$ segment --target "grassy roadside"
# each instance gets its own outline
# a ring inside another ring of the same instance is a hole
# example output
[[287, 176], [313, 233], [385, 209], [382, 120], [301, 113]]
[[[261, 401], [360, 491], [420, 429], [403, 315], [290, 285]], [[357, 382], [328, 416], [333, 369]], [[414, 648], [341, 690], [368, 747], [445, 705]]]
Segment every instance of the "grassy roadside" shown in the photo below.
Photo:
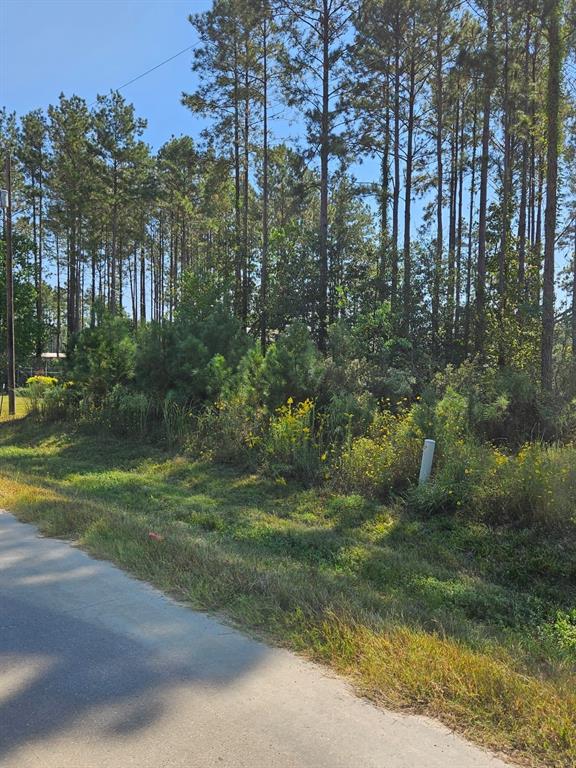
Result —
[[170, 455], [153, 447], [38, 424], [26, 419], [0, 424], [0, 505], [56, 536], [79, 538], [86, 548], [202, 608], [219, 611], [238, 624], [327, 663], [352, 678], [364, 694], [386, 705], [431, 714], [482, 744], [499, 749], [530, 765], [568, 767], [576, 762], [576, 704], [574, 660], [554, 616], [576, 604], [576, 537], [573, 531], [554, 535], [537, 530], [492, 529], [463, 515], [425, 519], [412, 516], [399, 504], [387, 508], [354, 495], [332, 495]]
[[5, 422], [22, 419], [27, 415], [29, 408], [28, 399], [19, 395], [16, 398], [16, 412], [15, 416], [10, 416], [8, 412], [9, 409], [8, 398], [6, 394], [2, 401], [2, 405], [0, 415], [0, 423]]

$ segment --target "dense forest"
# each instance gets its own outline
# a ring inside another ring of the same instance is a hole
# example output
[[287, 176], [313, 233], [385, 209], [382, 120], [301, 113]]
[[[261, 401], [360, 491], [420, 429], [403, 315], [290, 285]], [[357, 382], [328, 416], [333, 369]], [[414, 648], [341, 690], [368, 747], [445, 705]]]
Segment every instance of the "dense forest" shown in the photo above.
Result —
[[[544, 389], [567, 386], [566, 377], [576, 358], [576, 114], [573, 4], [557, 1], [407, 2], [324, 0], [284, 2], [221, 0], [208, 12], [189, 18], [199, 37], [192, 64], [199, 86], [181, 101], [207, 120], [202, 136], [172, 138], [154, 154], [142, 139], [146, 124], [118, 91], [88, 103], [79, 96], [61, 96], [57, 104], [18, 117], [3, 110], [0, 125], [2, 144], [13, 152], [20, 298], [19, 362], [49, 347], [62, 349], [78, 331], [97, 322], [97, 306], [131, 317], [134, 325], [173, 322], [182, 300], [182, 277], [193, 274], [198, 289], [227, 302], [243, 326], [263, 348], [294, 321], [304, 322], [321, 351], [328, 348], [328, 329], [336, 323], [385, 316], [389, 334], [404, 351], [401, 367], [415, 380], [474, 355], [493, 364], [537, 371]], [[273, 140], [278, 115], [292, 115], [299, 138], [290, 142]], [[365, 159], [375, 170], [373, 182], [357, 182], [353, 170]]]

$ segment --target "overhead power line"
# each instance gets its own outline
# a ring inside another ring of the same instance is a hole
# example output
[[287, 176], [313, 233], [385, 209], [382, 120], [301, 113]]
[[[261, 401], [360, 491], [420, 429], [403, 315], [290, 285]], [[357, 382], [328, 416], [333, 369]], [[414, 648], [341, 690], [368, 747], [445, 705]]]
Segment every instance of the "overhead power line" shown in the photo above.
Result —
[[116, 90], [120, 90], [128, 86], [159, 68], [165, 64], [171, 61], [186, 52], [190, 50], [195, 46], [192, 45], [187, 47], [151, 68], [132, 79], [117, 88]]
[[[194, 45], [190, 45], [154, 66], [140, 74], [113, 90], [119, 91], [141, 79], [161, 67], [190, 50], [194, 48]], [[89, 107], [93, 106], [96, 102], [95, 100]]]

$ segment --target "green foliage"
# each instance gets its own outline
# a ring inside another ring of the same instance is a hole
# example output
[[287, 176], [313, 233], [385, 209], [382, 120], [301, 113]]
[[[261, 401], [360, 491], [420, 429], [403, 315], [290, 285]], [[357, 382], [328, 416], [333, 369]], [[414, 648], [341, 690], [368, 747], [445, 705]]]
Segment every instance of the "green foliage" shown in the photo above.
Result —
[[[137, 351], [125, 319], [103, 315], [96, 327], [81, 332], [69, 358], [76, 383], [72, 390], [38, 381], [34, 409], [48, 418], [61, 418], [67, 410], [85, 422], [106, 427], [115, 433], [165, 440], [169, 447], [184, 446], [193, 453], [224, 462], [253, 467], [279, 478], [294, 478], [308, 484], [329, 478], [336, 488], [382, 498], [405, 492], [411, 509], [423, 516], [466, 513], [490, 522], [559, 527], [570, 525], [576, 508], [576, 458], [570, 445], [556, 447], [537, 442], [516, 445], [530, 424], [550, 425], [554, 402], [543, 399], [525, 373], [504, 369], [497, 371], [468, 362], [457, 368], [448, 366], [412, 405], [406, 397], [378, 403], [366, 384], [370, 355], [382, 355], [387, 343], [370, 338], [369, 328], [386, 329], [387, 310], [380, 311], [372, 325], [367, 319], [361, 328], [366, 351], [362, 357], [355, 332], [342, 323], [332, 329], [333, 356], [327, 362], [319, 355], [304, 324], [294, 324], [271, 345], [264, 357], [256, 347], [246, 348], [246, 338], [215, 286], [202, 291], [191, 277], [189, 302], [172, 326], [150, 325], [139, 334]], [[432, 478], [426, 485], [416, 486], [423, 437], [435, 438], [437, 446]], [[486, 437], [498, 438], [502, 421], [507, 424], [508, 446], [500, 438], [497, 449]], [[308, 393], [319, 395], [316, 404]], [[562, 430], [571, 422], [567, 415]]]
[[417, 476], [423, 435], [415, 417], [414, 409], [406, 409], [396, 412], [386, 411], [376, 414], [366, 436], [354, 438], [344, 450], [334, 476], [334, 481], [340, 489], [355, 490], [368, 496], [386, 497], [393, 491], [403, 489], [413, 482]]
[[80, 407], [81, 399], [80, 393], [72, 382], [56, 383], [55, 385], [44, 388], [38, 407], [38, 415], [47, 422], [55, 422], [67, 420], [75, 420], [80, 417], [81, 413]]
[[258, 384], [264, 404], [272, 411], [281, 406], [290, 398], [297, 402], [303, 402], [308, 399], [316, 400], [320, 392], [324, 371], [323, 360], [311, 338], [308, 330], [303, 323], [294, 323], [280, 335], [275, 343], [269, 347], [263, 363]]
[[[43, 335], [44, 329], [39, 327], [35, 313], [36, 293], [33, 281], [33, 268], [29, 261], [28, 256], [32, 246], [27, 237], [15, 232], [12, 239], [13, 259], [14, 269], [13, 274], [15, 345], [17, 366], [23, 364], [34, 355], [37, 339]], [[6, 334], [6, 321], [5, 244], [4, 239], [0, 237], [0, 295], [1, 299], [0, 304], [0, 349], [4, 349]], [[5, 366], [5, 355], [0, 355], [0, 374], [4, 376]]]
[[328, 375], [329, 385], [337, 390], [341, 389], [358, 394], [363, 393], [367, 390], [377, 399], [389, 398], [395, 402], [399, 399], [412, 396], [420, 373], [415, 365], [412, 346], [409, 340], [395, 333], [396, 320], [393, 316], [389, 302], [377, 305], [375, 309], [358, 314], [353, 321], [341, 320], [329, 328], [329, 343], [331, 359]]
[[120, 384], [116, 384], [102, 402], [101, 411], [101, 422], [113, 433], [120, 436], [135, 436], [143, 438], [151, 427], [153, 403], [144, 393], [134, 391]]
[[308, 399], [295, 404], [293, 398], [289, 397], [285, 405], [280, 406], [272, 418], [262, 447], [264, 467], [267, 472], [280, 478], [291, 477], [309, 483], [316, 479], [320, 470], [321, 463], [326, 460], [328, 454], [322, 453], [322, 441], [321, 428], [317, 421], [316, 411], [313, 402]]
[[558, 645], [561, 649], [566, 651], [576, 658], [576, 608], [569, 611], [558, 610], [552, 621], [544, 625], [541, 630], [543, 637]]
[[191, 413], [188, 407], [167, 396], [164, 399], [161, 404], [162, 421], [167, 442], [169, 448], [173, 448], [183, 445], [190, 432], [191, 418]]
[[196, 453], [219, 462], [234, 464], [238, 466], [256, 466], [258, 461], [258, 454], [265, 427], [264, 412], [246, 401], [241, 394], [236, 394], [219, 401], [203, 410], [196, 420], [194, 432], [191, 438], [191, 447]]
[[53, 387], [59, 383], [57, 378], [40, 375], [30, 377], [26, 380], [27, 394], [30, 408], [30, 412], [39, 415], [43, 405], [43, 401], [46, 390]]
[[480, 439], [504, 442], [517, 448], [527, 441], [537, 439], [554, 440], [574, 434], [576, 423], [576, 407], [554, 396], [543, 393], [531, 371], [478, 364], [469, 360], [458, 367], [449, 366], [435, 377], [433, 384], [434, 394], [428, 393], [430, 399], [443, 396], [449, 391], [465, 399], [467, 404], [466, 429]]
[[333, 394], [324, 412], [324, 428], [326, 441], [332, 443], [337, 448], [347, 442], [350, 438], [365, 434], [374, 416], [376, 409], [376, 400], [367, 392], [356, 394], [344, 391]]
[[487, 444], [477, 444], [469, 440], [455, 440], [440, 453], [433, 477], [428, 483], [412, 488], [409, 494], [409, 501], [412, 508], [420, 514], [432, 514], [461, 511], [497, 523], [510, 523], [523, 526], [540, 525], [556, 528], [564, 528], [576, 522], [576, 446], [547, 446], [536, 443], [524, 446], [517, 454], [508, 455]]
[[197, 404], [216, 399], [227, 384], [243, 355], [250, 345], [248, 338], [218, 285], [200, 285], [199, 278], [187, 274], [183, 284], [182, 302], [174, 324], [150, 323], [139, 331], [135, 363], [136, 385], [162, 403], [167, 396], [181, 404]]
[[82, 330], [71, 342], [68, 349], [68, 369], [72, 379], [85, 393], [99, 403], [109, 394], [116, 385], [124, 385], [131, 381], [134, 375], [134, 364], [136, 348], [130, 324], [125, 318], [101, 312], [96, 325]]

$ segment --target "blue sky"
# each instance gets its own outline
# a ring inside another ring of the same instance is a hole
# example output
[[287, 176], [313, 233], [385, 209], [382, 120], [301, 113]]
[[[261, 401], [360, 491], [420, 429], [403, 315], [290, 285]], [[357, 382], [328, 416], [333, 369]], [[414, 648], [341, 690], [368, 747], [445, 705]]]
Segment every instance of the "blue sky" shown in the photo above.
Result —
[[[33, 109], [57, 102], [60, 93], [81, 95], [90, 104], [98, 94], [115, 89], [185, 48], [199, 43], [196, 32], [188, 20], [189, 15], [205, 11], [212, 6], [211, 0], [0, 0], [0, 105], [21, 115]], [[148, 120], [145, 140], [157, 149], [173, 135], [188, 134], [196, 137], [206, 122], [195, 116], [180, 104], [181, 92], [194, 90], [197, 79], [191, 68], [193, 50], [181, 55], [121, 91], [126, 99], [134, 104], [138, 115]], [[271, 133], [277, 141], [295, 134], [303, 127], [288, 110], [283, 110], [283, 115], [271, 122]], [[360, 178], [368, 180], [379, 171], [365, 165], [357, 169]]]
[[[75, 93], [92, 103], [96, 95], [117, 87], [188, 46], [194, 45], [197, 39], [193, 28], [187, 19], [189, 14], [203, 11], [211, 6], [210, 0], [0, 0], [0, 104], [20, 114], [56, 102], [61, 91], [68, 95]], [[180, 104], [181, 91], [193, 88], [194, 76], [190, 69], [192, 54], [190, 50], [123, 90], [125, 97], [134, 103], [138, 114], [149, 121], [145, 138], [155, 149], [173, 135], [198, 133], [199, 125], [192, 114]]]

